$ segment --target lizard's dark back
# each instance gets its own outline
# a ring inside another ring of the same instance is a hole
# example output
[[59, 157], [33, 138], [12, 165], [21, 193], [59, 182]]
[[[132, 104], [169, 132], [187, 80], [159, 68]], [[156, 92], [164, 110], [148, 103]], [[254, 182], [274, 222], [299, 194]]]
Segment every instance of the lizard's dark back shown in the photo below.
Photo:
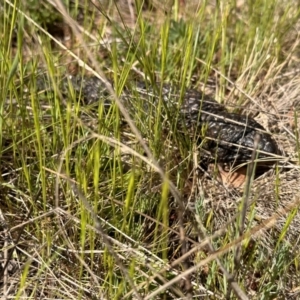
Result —
[[[212, 154], [213, 158], [220, 162], [237, 163], [247, 162], [251, 159], [254, 147], [259, 153], [258, 158], [272, 157], [268, 154], [278, 154], [279, 152], [277, 144], [270, 134], [254, 119], [248, 116], [228, 112], [226, 108], [210, 97], [202, 93], [192, 89], [187, 89], [181, 98], [179, 89], [170, 85], [163, 85], [161, 93], [161, 97], [169, 107], [179, 109], [180, 117], [178, 123], [178, 127], [183, 127], [198, 139], [202, 146]], [[159, 91], [153, 92], [153, 88], [147, 88], [144, 83], [139, 83], [138, 88], [139, 92], [145, 95], [153, 94], [159, 95]], [[203, 138], [208, 141], [203, 143]], [[255, 141], [257, 144], [255, 148]]]
[[[135, 106], [136, 97], [132, 93], [140, 95], [139, 101], [144, 101], [146, 109], [150, 105], [156, 105], [159, 99], [163, 100], [165, 106], [169, 112], [169, 118], [172, 118], [172, 113], [179, 112], [177, 125], [180, 130], [184, 130], [197, 139], [197, 140], [205, 150], [211, 153], [211, 158], [220, 162], [233, 163], [240, 163], [250, 161], [254, 148], [258, 150], [258, 158], [266, 158], [279, 153], [277, 144], [270, 134], [264, 130], [264, 128], [252, 118], [247, 116], [228, 112], [226, 108], [213, 99], [195, 90], [187, 89], [181, 98], [179, 89], [171, 85], [165, 84], [161, 86], [159, 82], [155, 88], [145, 82], [138, 82], [133, 84], [127, 89], [125, 88], [123, 93], [120, 97], [126, 107], [130, 110]], [[110, 96], [103, 82], [95, 77], [84, 77], [74, 76], [62, 81], [63, 90], [67, 91], [70, 84], [76, 92], [81, 94], [82, 101], [86, 104], [97, 103], [100, 98], [106, 97], [105, 104], [110, 105]], [[255, 141], [257, 141], [257, 145], [255, 148]]]

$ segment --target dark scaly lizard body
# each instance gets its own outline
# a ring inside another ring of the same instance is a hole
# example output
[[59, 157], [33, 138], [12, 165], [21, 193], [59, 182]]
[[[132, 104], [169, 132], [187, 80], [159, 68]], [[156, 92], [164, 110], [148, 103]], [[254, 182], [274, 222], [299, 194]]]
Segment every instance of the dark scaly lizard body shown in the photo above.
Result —
[[[278, 148], [277, 144], [270, 134], [266, 132], [264, 128], [252, 118], [247, 116], [228, 112], [226, 108], [210, 97], [207, 96], [202, 93], [192, 89], [187, 89], [181, 99], [177, 90], [168, 85], [164, 85], [162, 92], [162, 97], [167, 104], [171, 102], [171, 105], [179, 106], [180, 118], [178, 122], [178, 127], [182, 126], [181, 122], [184, 122], [184, 127], [200, 138], [199, 143], [204, 138], [208, 139], [207, 144], [203, 147], [210, 152], [217, 161], [227, 163], [240, 163], [249, 161], [252, 157], [255, 141], [257, 141], [257, 149], [259, 152], [259, 158], [271, 157], [269, 154], [278, 154]], [[147, 92], [145, 86], [141, 91]]]
[[[196, 90], [188, 89], [185, 92], [183, 97], [180, 97], [178, 88], [166, 84], [162, 86], [161, 94], [161, 98], [170, 113], [180, 110], [177, 124], [180, 129], [184, 128], [192, 135], [197, 137], [199, 143], [206, 138], [206, 142], [201, 144], [205, 150], [210, 152], [213, 158], [219, 162], [228, 163], [241, 163], [249, 161], [251, 159], [255, 143], [257, 141], [257, 149], [259, 153], [258, 158], [265, 158], [270, 157], [272, 161], [272, 154], [277, 154], [279, 153], [277, 144], [270, 134], [265, 131], [263, 127], [252, 118], [247, 116], [228, 112], [226, 108], [213, 99]], [[62, 93], [67, 93], [70, 83], [75, 91], [81, 95], [82, 102], [86, 104], [96, 103], [105, 96], [105, 104], [110, 105], [110, 98], [103, 82], [95, 77], [83, 77], [75, 76], [62, 81]], [[160, 83], [154, 88], [144, 82], [139, 82], [135, 84], [132, 84], [130, 90], [125, 88], [121, 98], [126, 108], [130, 110], [135, 106], [134, 98], [131, 91], [136, 91], [142, 101], [145, 101], [145, 108], [156, 104], [160, 98]]]

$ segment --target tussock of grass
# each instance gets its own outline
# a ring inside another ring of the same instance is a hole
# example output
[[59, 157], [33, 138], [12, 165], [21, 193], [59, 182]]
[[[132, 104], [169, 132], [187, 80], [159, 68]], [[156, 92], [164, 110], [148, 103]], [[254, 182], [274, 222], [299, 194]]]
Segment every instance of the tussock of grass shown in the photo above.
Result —
[[[258, 0], [251, 3], [220, 1], [215, 5], [197, 1], [160, 5], [157, 1], [137, 2], [131, 8], [126, 1], [112, 2], [100, 7], [82, 1], [67, 6], [57, 2], [50, 22], [41, 22], [38, 13], [22, 3], [17, 6], [7, 1], [1, 5], [0, 79], [1, 93], [0, 111], [1, 155], [0, 243], [1, 247], [0, 288], [3, 299], [47, 298], [52, 299], [165, 299], [217, 298], [262, 299], [285, 298], [296, 299], [299, 294], [299, 184], [298, 97], [299, 93], [298, 46], [299, 9], [293, 1]], [[161, 95], [162, 82], [172, 82], [178, 85], [181, 94], [190, 86], [207, 91], [234, 112], [250, 111], [266, 129], [271, 131], [289, 160], [260, 177], [248, 181], [244, 189], [225, 188], [212, 171], [209, 176], [196, 170], [200, 159], [194, 141], [176, 129], [176, 116], [167, 118], [163, 101], [145, 112], [143, 99], [132, 90], [134, 81], [146, 79]], [[80, 99], [80, 92], [69, 85], [65, 93], [60, 82], [72, 71], [83, 76], [95, 75], [103, 78], [109, 95], [99, 95], [99, 105], [84, 105]], [[123, 106], [119, 98], [125, 89], [131, 95], [132, 110]], [[57, 28], [63, 28], [62, 33], [71, 32], [71, 41], [60, 41], [61, 35], [55, 36]], [[40, 92], [38, 86], [44, 80], [49, 91]], [[102, 103], [109, 98], [112, 104], [108, 110]], [[57, 25], [57, 19], [66, 21]]]

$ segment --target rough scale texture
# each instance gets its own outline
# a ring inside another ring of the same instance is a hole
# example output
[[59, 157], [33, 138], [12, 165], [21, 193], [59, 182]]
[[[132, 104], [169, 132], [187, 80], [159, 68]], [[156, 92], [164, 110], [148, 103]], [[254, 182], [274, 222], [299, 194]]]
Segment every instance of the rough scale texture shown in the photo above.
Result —
[[[211, 153], [211, 157], [219, 162], [232, 163], [240, 163], [250, 161], [254, 149], [255, 139], [258, 143], [257, 148], [259, 152], [259, 158], [265, 158], [269, 157], [272, 161], [272, 154], [278, 154], [278, 149], [277, 144], [270, 134], [265, 131], [263, 127], [252, 118], [246, 116], [228, 112], [226, 108], [211, 98], [206, 96], [202, 93], [194, 90], [186, 90], [183, 97], [180, 97], [180, 92], [177, 88], [170, 85], [163, 85], [161, 96], [165, 106], [169, 112], [169, 119], [173, 112], [179, 111], [179, 116], [177, 124], [179, 129], [184, 129], [191, 135], [196, 137], [203, 148]], [[66, 94], [71, 84], [76, 93], [80, 94], [83, 103], [88, 104], [97, 103], [99, 100], [108, 97], [104, 104], [109, 104], [111, 100], [103, 82], [95, 77], [81, 77], [75, 76], [62, 81], [62, 92]], [[139, 100], [145, 101], [146, 110], [151, 104], [156, 104], [160, 98], [160, 83], [154, 89], [148, 84], [141, 82], [131, 85], [130, 89], [125, 89], [121, 97], [126, 108], [132, 110], [131, 106], [135, 106], [136, 95], [132, 95], [129, 91], [136, 90]]]
[[[206, 137], [208, 143], [202, 143], [204, 148], [210, 152], [217, 161], [230, 163], [234, 162], [239, 163], [245, 162], [250, 160], [253, 152], [255, 140], [258, 142], [256, 149], [260, 151], [258, 158], [273, 157], [267, 154], [278, 154], [278, 149], [277, 144], [270, 134], [266, 132], [264, 128], [252, 118], [246, 116], [228, 112], [226, 108], [213, 99], [204, 95], [203, 93], [190, 89], [186, 90], [182, 99], [179, 95], [178, 89], [165, 85], [162, 92], [162, 98], [169, 107], [179, 107], [180, 115], [178, 126], [186, 129], [198, 138], [199, 143]], [[138, 91], [149, 95], [149, 90], [144, 87]]]

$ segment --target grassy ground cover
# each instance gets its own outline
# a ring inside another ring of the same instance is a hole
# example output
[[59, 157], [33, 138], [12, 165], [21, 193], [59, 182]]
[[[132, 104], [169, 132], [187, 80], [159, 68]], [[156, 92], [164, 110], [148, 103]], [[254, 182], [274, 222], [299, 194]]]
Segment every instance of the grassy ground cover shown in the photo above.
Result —
[[[7, 1], [0, 4], [0, 84], [1, 88], [0, 149], [1, 156], [0, 241], [1, 250], [0, 279], [0, 299], [240, 299], [297, 299], [300, 293], [299, 248], [300, 219], [298, 114], [299, 110], [299, 8], [296, 1], [257, 0], [253, 1], [134, 1], [36, 1]], [[232, 111], [251, 115], [273, 134], [282, 151], [279, 163], [263, 175], [242, 177], [243, 185], [237, 188], [216, 172], [217, 164], [205, 172], [198, 169], [202, 157], [193, 139], [177, 131], [172, 120], [166, 118], [165, 106], [161, 103], [149, 110], [144, 109], [144, 99], [131, 89], [131, 83], [144, 79], [157, 88], [158, 96], [162, 82], [174, 82], [182, 93], [189, 87], [204, 91]], [[102, 77], [108, 91], [99, 96], [99, 104], [85, 105], [80, 99], [80, 92], [69, 85], [63, 90], [60, 85], [67, 74]], [[119, 99], [125, 89], [130, 96], [135, 111], [123, 106]], [[44, 92], [38, 87], [42, 79], [49, 92]], [[109, 99], [112, 103], [108, 111], [102, 103]]]

